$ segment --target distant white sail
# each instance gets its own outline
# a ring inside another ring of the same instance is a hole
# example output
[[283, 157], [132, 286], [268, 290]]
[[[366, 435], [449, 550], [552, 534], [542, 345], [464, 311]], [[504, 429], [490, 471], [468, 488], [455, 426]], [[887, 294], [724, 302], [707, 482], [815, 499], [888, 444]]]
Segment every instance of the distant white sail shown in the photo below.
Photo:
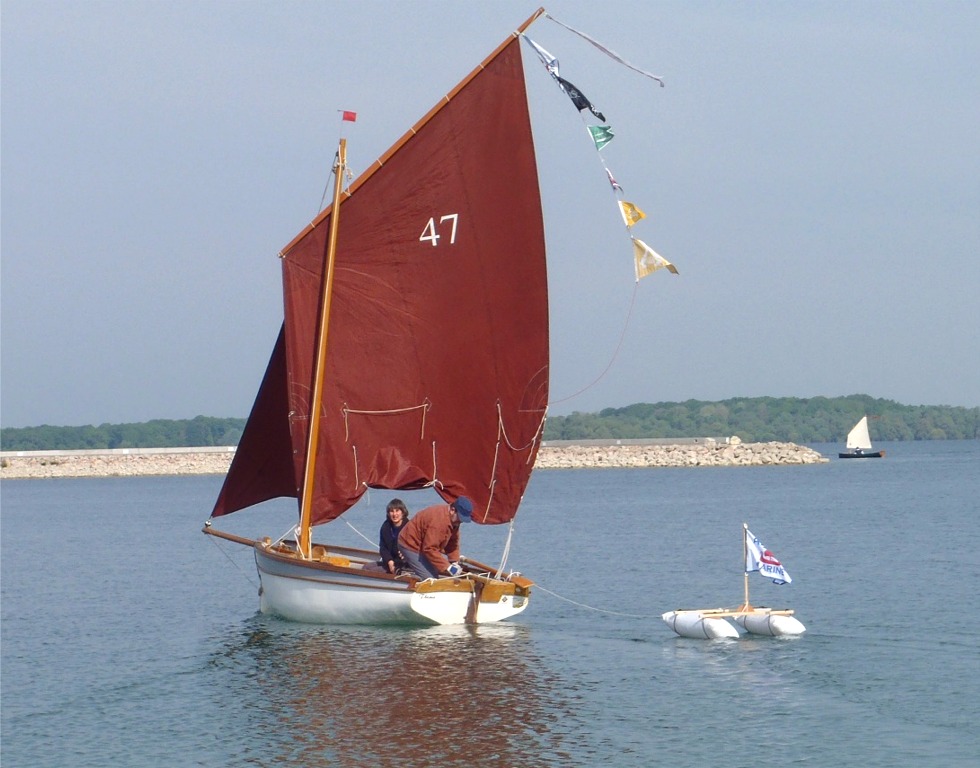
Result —
[[867, 416], [864, 416], [848, 434], [846, 444], [847, 449], [852, 450], [860, 449], [866, 451], [872, 448], [868, 427]]

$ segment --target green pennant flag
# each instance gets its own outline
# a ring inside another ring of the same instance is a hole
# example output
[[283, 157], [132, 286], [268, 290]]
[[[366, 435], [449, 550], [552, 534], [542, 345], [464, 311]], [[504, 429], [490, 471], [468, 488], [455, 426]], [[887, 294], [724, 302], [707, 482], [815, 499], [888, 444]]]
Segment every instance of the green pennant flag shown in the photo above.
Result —
[[597, 150], [600, 150], [613, 139], [614, 135], [610, 127], [608, 126], [596, 126], [588, 126], [588, 129], [596, 146]]

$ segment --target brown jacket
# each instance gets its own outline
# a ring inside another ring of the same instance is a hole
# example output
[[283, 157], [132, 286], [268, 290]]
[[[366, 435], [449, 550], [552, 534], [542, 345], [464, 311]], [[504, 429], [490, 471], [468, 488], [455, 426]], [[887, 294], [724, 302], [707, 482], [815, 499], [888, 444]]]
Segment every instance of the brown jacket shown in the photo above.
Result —
[[459, 561], [459, 523], [453, 524], [451, 520], [451, 512], [448, 504], [441, 504], [425, 508], [414, 515], [401, 531], [399, 537], [399, 547], [416, 552], [423, 556], [441, 573], [447, 570], [451, 562]]

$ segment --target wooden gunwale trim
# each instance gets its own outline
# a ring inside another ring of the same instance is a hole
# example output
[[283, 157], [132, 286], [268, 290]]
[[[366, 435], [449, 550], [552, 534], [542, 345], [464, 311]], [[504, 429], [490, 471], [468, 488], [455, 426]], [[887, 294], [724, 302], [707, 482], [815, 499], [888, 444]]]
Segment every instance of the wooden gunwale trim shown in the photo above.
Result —
[[[507, 578], [497, 576], [497, 580], [514, 584], [525, 593], [529, 593], [529, 588], [534, 585], [533, 581], [521, 575], [513, 575]], [[491, 574], [496, 574], [498, 569], [465, 556], [460, 556], [460, 562], [477, 570], [485, 571]]]
[[447, 579], [431, 579], [419, 582], [416, 586], [415, 591], [422, 594], [435, 593], [461, 593], [472, 594], [475, 590], [474, 583], [464, 578], [457, 577], [451, 580]]
[[[259, 567], [260, 576], [266, 576], [307, 582], [324, 585], [369, 590], [385, 591], [409, 594], [415, 590], [410, 582], [392, 580], [391, 585], [380, 584], [376, 585], [369, 584], [353, 585], [347, 582], [336, 580], [320, 579], [299, 575], [283, 575], [266, 571]], [[396, 585], [403, 585], [403, 589], [394, 585]], [[383, 577], [385, 574], [375, 574]]]
[[[331, 553], [361, 558], [370, 561], [378, 560], [379, 554], [377, 550], [370, 550], [339, 545], [325, 544], [314, 540], [311, 545], [322, 547]], [[294, 539], [284, 539], [279, 543], [289, 546], [295, 547], [296, 543]]]
[[461, 556], [459, 561], [463, 564], [472, 567], [477, 570], [485, 571], [491, 574], [497, 574], [498, 569], [465, 556]]
[[265, 556], [280, 563], [289, 564], [324, 572], [351, 574], [361, 577], [400, 584], [410, 584], [413, 579], [400, 578], [394, 575], [378, 571], [368, 571], [358, 568], [337, 565], [316, 560], [301, 559], [294, 554], [278, 552], [268, 548], [261, 542], [254, 542], [254, 548]]
[[[507, 47], [514, 38], [518, 37], [539, 17], [546, 12], [541, 6], [512, 33], [488, 56], [447, 94], [383, 154], [348, 187], [345, 195], [350, 196], [378, 170], [427, 123]], [[291, 241], [279, 252], [279, 258], [285, 258], [293, 248], [330, 215], [333, 205], [322, 211]]]
[[376, 550], [369, 550], [349, 547], [338, 545], [322, 544], [315, 541], [311, 543], [315, 546], [321, 546], [333, 553], [355, 556], [370, 560], [377, 560], [379, 557], [379, 552]]
[[698, 613], [707, 618], [718, 618], [748, 616], [764, 616], [768, 615], [779, 616], [789, 616], [795, 613], [795, 609], [779, 609], [757, 608], [751, 608], [747, 610], [731, 609], [678, 609], [675, 613]]

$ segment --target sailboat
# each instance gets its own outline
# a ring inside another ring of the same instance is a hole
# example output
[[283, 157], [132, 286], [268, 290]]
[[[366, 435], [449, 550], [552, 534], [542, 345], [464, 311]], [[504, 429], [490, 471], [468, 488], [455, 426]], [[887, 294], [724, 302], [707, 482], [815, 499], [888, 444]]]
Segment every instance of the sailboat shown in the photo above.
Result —
[[[549, 391], [548, 301], [543, 218], [519, 36], [544, 10], [538, 10], [347, 188], [346, 138], [340, 140], [335, 160], [332, 202], [281, 251], [285, 318], [233, 461], [203, 532], [252, 548], [260, 582], [260, 611], [293, 620], [317, 623], [483, 624], [507, 619], [527, 609], [533, 582], [517, 573], [464, 558], [459, 576], [423, 580], [371, 570], [379, 552], [313, 542], [312, 528], [339, 518], [370, 489], [411, 490], [432, 489], [447, 503], [465, 495], [473, 502], [472, 522], [489, 525], [512, 525], [541, 445]], [[299, 523], [281, 538], [250, 539], [214, 528], [214, 519], [278, 497], [296, 497]]]
[[806, 630], [804, 624], [794, 617], [793, 609], [776, 609], [752, 606], [749, 597], [749, 574], [755, 572], [777, 584], [790, 584], [792, 579], [782, 564], [743, 523], [744, 598], [742, 604], [734, 608], [700, 609], [681, 609], [664, 613], [661, 618], [677, 635], [698, 639], [736, 639], [740, 636], [738, 630], [727, 619], [732, 619], [748, 633], [754, 635], [779, 636], [791, 636], [803, 634]]
[[847, 451], [838, 453], [840, 459], [861, 458], [880, 458], [885, 456], [885, 450], [873, 451], [868, 426], [868, 418], [865, 414], [848, 433], [846, 444]]

